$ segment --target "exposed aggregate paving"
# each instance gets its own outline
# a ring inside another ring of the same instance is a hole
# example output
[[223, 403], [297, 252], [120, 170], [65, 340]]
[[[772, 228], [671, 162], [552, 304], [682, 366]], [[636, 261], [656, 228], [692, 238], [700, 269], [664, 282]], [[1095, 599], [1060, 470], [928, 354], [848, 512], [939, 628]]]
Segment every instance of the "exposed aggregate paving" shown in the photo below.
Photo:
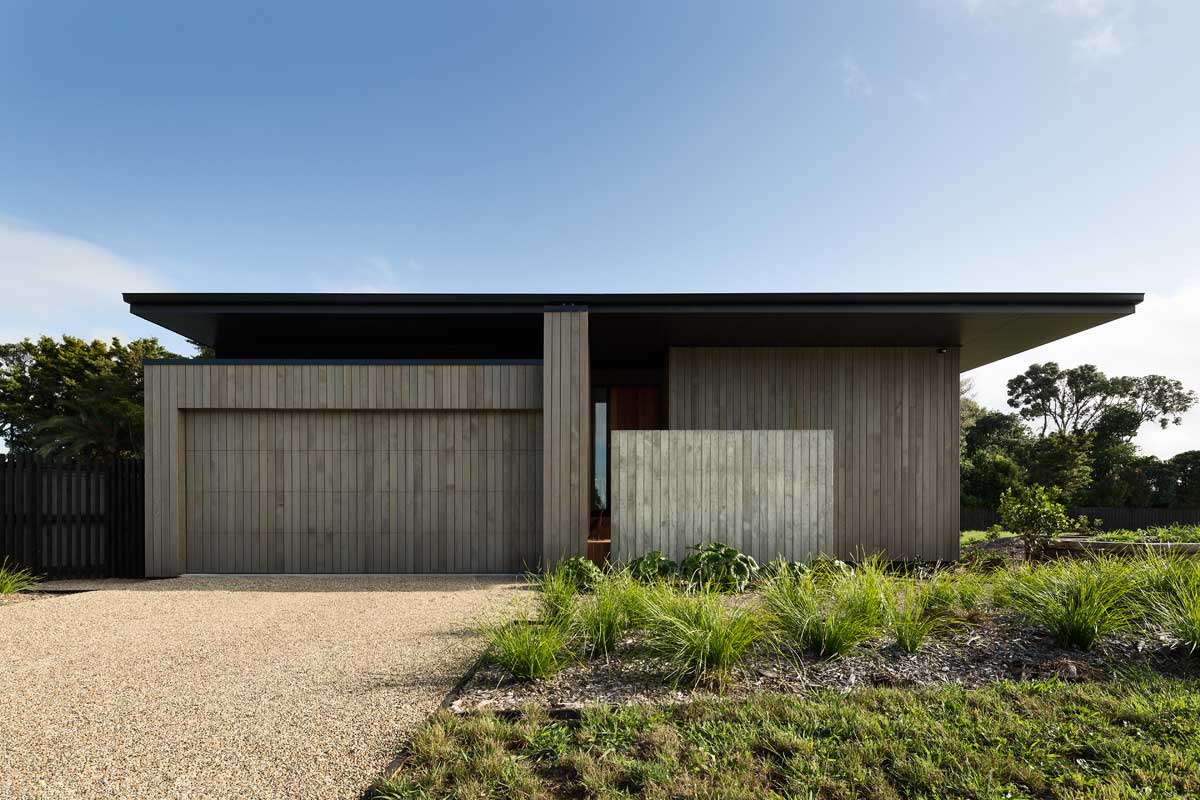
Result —
[[434, 710], [483, 646], [472, 632], [474, 625], [527, 600], [517, 579], [448, 576], [376, 577], [272, 577], [193, 577], [133, 584], [0, 608], [0, 703], [5, 719], [0, 731], [0, 798], [355, 798], [390, 761], [402, 740]]

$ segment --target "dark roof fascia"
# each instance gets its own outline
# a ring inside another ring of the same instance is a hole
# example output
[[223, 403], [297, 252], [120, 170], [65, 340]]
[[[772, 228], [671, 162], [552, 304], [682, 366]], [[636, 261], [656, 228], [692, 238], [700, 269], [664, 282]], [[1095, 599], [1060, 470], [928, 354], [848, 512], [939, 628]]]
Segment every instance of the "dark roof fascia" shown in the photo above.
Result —
[[559, 307], [586, 307], [593, 313], [803, 313], [807, 314], [1020, 313], [1130, 313], [1145, 297], [1140, 293], [826, 293], [708, 294], [599, 294], [595, 295], [471, 294], [164, 294], [124, 293], [123, 298], [132, 306], [183, 307], [193, 313], [223, 314], [274, 313], [370, 314], [374, 313], [439, 314], [532, 314]]

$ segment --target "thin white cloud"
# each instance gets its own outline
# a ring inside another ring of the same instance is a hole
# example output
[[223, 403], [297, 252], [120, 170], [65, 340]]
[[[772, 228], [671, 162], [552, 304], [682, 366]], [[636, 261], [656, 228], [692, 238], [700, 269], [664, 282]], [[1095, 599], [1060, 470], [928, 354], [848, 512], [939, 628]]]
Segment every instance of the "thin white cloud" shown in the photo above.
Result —
[[160, 329], [149, 329], [148, 324], [131, 316], [120, 294], [126, 291], [161, 291], [170, 289], [169, 282], [152, 269], [132, 262], [94, 243], [37, 228], [5, 217], [0, 217], [0, 268], [4, 289], [0, 296], [0, 341], [15, 341], [26, 337], [72, 335], [84, 338], [109, 338], [115, 334], [127, 338], [156, 334], [168, 346], [180, 352], [192, 352], [183, 340]]
[[323, 292], [366, 293], [400, 293], [416, 291], [415, 274], [422, 271], [422, 266], [412, 258], [398, 266], [385, 257], [372, 256], [364, 259], [358, 266], [343, 273], [334, 282], [320, 277], [314, 281]]
[[[975, 379], [977, 399], [988, 407], [1007, 411], [1006, 381], [1025, 370], [1030, 364], [1054, 361], [1065, 367], [1092, 362], [1108, 375], [1136, 375], [1159, 374], [1181, 380], [1186, 387], [1200, 392], [1200, 359], [1196, 355], [1196, 342], [1200, 342], [1200, 285], [1184, 288], [1172, 294], [1148, 294], [1134, 315], [977, 369], [966, 374]], [[1135, 442], [1146, 453], [1165, 458], [1185, 450], [1200, 450], [1200, 409], [1194, 409], [1184, 416], [1182, 425], [1163, 430], [1152, 424], [1143, 426]]]
[[909, 99], [921, 106], [929, 106], [933, 98], [932, 92], [924, 86], [911, 80], [904, 81], [905, 93]]
[[1076, 65], [1091, 66], [1117, 58], [1131, 49], [1136, 36], [1134, 17], [1140, 0], [957, 0], [957, 5], [970, 16], [997, 16], [1007, 13], [1035, 13], [1052, 20], [1064, 31], [1070, 42], [1071, 59]]
[[851, 54], [847, 53], [837, 62], [843, 88], [847, 95], [857, 97], [870, 97], [874, 92], [874, 86], [865, 71]]
[[1061, 17], [1081, 17], [1085, 19], [1097, 19], [1111, 13], [1114, 8], [1115, 4], [1109, 0], [1051, 0], [1045, 6], [1045, 11]]
[[1131, 45], [1117, 32], [1114, 21], [1105, 21], [1097, 24], [1083, 34], [1072, 40], [1072, 58], [1077, 64], [1092, 65], [1118, 57], [1126, 52]]
[[1066, 18], [1076, 18], [1095, 19], [1111, 12], [1119, 6], [1132, 0], [957, 0], [951, 4], [961, 7], [966, 13], [973, 15], [992, 15], [1021, 10], [1036, 10]]
[[986, 15], [999, 13], [1023, 6], [1025, 0], [958, 0], [958, 4], [970, 15]]

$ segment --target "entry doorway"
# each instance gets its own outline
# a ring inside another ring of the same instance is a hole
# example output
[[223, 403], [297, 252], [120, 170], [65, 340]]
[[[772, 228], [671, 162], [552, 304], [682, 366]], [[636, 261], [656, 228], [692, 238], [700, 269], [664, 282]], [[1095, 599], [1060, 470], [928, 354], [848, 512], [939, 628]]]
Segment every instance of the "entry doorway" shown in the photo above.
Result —
[[588, 555], [593, 562], [602, 566], [608, 559], [611, 549], [611, 508], [609, 456], [612, 430], [656, 430], [662, 428], [662, 394], [658, 386], [609, 386], [593, 388], [592, 498], [588, 540]]

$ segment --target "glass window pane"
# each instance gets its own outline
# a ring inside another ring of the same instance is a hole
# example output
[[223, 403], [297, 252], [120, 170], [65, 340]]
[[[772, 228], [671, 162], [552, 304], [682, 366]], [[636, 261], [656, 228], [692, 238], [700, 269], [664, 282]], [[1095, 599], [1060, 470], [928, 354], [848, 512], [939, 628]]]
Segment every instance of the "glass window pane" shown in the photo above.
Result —
[[593, 426], [594, 436], [594, 461], [593, 472], [594, 478], [592, 498], [592, 505], [593, 511], [608, 512], [608, 415], [607, 402], [595, 402]]

